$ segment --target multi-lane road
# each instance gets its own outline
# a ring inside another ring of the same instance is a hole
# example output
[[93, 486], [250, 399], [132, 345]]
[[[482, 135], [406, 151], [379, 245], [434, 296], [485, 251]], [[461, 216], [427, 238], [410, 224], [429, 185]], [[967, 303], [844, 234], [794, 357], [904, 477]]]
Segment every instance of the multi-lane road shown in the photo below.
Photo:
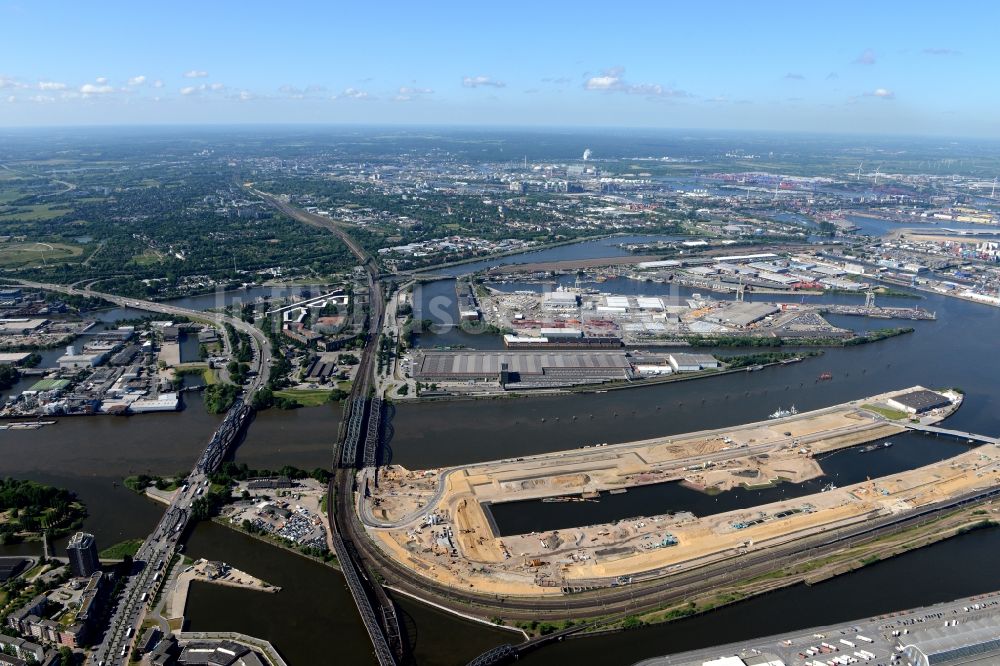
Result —
[[[209, 487], [208, 475], [216, 469], [250, 417], [251, 408], [241, 399], [235, 403], [209, 441], [182, 487], [177, 493], [153, 531], [146, 539], [134, 557], [135, 573], [129, 577], [114, 609], [103, 638], [92, 653], [91, 662], [100, 666], [108, 666], [128, 663], [131, 647], [159, 586], [163, 584], [167, 565], [174, 554], [190, 517], [191, 504]], [[271, 348], [268, 338], [252, 324], [228, 315], [188, 309], [168, 304], [132, 298], [96, 291], [88, 287], [78, 287], [20, 280], [20, 285], [60, 293], [100, 298], [117, 305], [170, 315], [227, 323], [250, 337], [253, 349], [251, 378], [245, 388], [245, 395], [250, 396], [268, 382], [270, 370]]]
[[120, 306], [134, 308], [164, 314], [229, 324], [239, 331], [249, 335], [253, 343], [254, 353], [251, 363], [251, 378], [245, 389], [248, 396], [266, 384], [269, 377], [272, 350], [268, 338], [252, 324], [230, 315], [185, 308], [169, 304], [132, 298], [93, 290], [89, 286], [79, 287], [22, 280], [17, 280], [18, 285], [55, 292], [102, 299]]

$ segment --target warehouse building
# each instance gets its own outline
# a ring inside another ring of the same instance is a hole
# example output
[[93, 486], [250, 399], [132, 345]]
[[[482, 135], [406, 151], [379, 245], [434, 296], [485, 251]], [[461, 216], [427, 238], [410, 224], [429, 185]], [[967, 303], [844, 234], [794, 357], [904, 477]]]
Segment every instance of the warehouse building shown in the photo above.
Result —
[[45, 319], [11, 318], [0, 319], [0, 335], [28, 335], [36, 332], [49, 322]]
[[766, 303], [740, 302], [734, 302], [717, 312], [704, 318], [708, 320], [714, 320], [729, 326], [743, 328], [760, 321], [771, 315], [780, 312], [779, 308], [772, 304]]
[[507, 351], [484, 351], [457, 350], [453, 351], [424, 351], [414, 372], [415, 379], [426, 381], [461, 381], [474, 380], [491, 381], [498, 380], [504, 364], [511, 382], [557, 379], [567, 381], [585, 381], [631, 379], [633, 375], [631, 365], [624, 351], [579, 351], [569, 352]]
[[706, 354], [677, 353], [668, 355], [669, 363], [674, 372], [697, 372], [705, 369], [716, 368], [720, 367], [720, 362], [713, 356]]
[[950, 627], [937, 626], [915, 629], [906, 638], [910, 642], [902, 645], [905, 663], [909, 666], [956, 666], [964, 664], [993, 664], [1000, 663], [1000, 624], [995, 616], [991, 616], [966, 621]]
[[912, 392], [895, 396], [887, 400], [887, 404], [891, 407], [914, 415], [923, 413], [946, 406], [950, 404], [950, 400], [945, 396], [935, 392], [927, 390], [917, 390]]
[[543, 294], [542, 301], [543, 308], [547, 310], [570, 310], [575, 309], [578, 305], [578, 297], [576, 293], [565, 291], [554, 291]]

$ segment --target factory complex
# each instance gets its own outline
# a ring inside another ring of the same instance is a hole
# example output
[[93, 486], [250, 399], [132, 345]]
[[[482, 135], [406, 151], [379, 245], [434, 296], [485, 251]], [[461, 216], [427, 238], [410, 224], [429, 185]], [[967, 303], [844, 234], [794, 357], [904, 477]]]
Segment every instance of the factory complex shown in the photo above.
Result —
[[741, 291], [735, 300], [720, 300], [696, 292], [687, 297], [669, 296], [614, 295], [587, 288], [560, 286], [555, 291], [537, 292], [524, 290], [508, 292], [491, 287], [478, 299], [485, 322], [505, 331], [504, 344], [508, 349], [605, 348], [639, 345], [687, 344], [692, 339], [731, 338], [776, 338], [800, 341], [819, 340], [846, 340], [860, 335], [853, 330], [833, 325], [823, 316], [829, 313], [881, 318], [933, 319], [934, 315], [915, 308], [883, 308], [876, 306], [871, 295], [865, 305], [850, 306], [831, 304], [746, 301]]

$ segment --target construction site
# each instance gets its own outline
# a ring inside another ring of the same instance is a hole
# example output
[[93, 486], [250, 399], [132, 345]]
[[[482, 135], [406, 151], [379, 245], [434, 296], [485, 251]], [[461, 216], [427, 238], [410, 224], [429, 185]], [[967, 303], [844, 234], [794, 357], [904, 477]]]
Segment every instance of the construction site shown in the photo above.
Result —
[[707, 493], [723, 493], [735, 488], [810, 480], [825, 474], [816, 456], [851, 447], [861, 447], [911, 429], [931, 428], [959, 408], [963, 396], [953, 391], [933, 392], [918, 386], [810, 412], [777, 414], [768, 420], [736, 427], [619, 444], [594, 443], [569, 451], [433, 470], [411, 471], [398, 466], [360, 472], [356, 507], [373, 541], [391, 558], [437, 585], [480, 594], [508, 596], [549, 596], [617, 586], [681, 573], [775, 546], [787, 545], [838, 529], [910, 515], [936, 503], [995, 487], [1000, 481], [1000, 447], [993, 441], [941, 462], [838, 488], [831, 484], [815, 494], [703, 516], [680, 510], [589, 526], [502, 536], [491, 515], [491, 505], [528, 500], [586, 502], [646, 485], [676, 482]]

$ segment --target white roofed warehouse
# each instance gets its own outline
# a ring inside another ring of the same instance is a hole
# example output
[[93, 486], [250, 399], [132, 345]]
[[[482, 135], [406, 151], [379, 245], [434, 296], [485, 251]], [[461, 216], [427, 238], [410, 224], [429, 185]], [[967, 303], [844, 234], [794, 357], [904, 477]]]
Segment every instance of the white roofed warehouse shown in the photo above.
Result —
[[588, 382], [593, 381], [625, 380], [633, 378], [633, 369], [624, 351], [573, 351], [551, 352], [529, 351], [482, 351], [458, 350], [454, 351], [424, 351], [414, 370], [414, 376], [421, 381], [497, 381], [502, 371], [506, 373], [512, 383]]
[[971, 664], [982, 665], [1000, 663], [1000, 625], [995, 617], [985, 617], [963, 622], [951, 627], [929, 627], [917, 629], [907, 636], [908, 641], [902, 642], [904, 662], [908, 666], [955, 666]]

